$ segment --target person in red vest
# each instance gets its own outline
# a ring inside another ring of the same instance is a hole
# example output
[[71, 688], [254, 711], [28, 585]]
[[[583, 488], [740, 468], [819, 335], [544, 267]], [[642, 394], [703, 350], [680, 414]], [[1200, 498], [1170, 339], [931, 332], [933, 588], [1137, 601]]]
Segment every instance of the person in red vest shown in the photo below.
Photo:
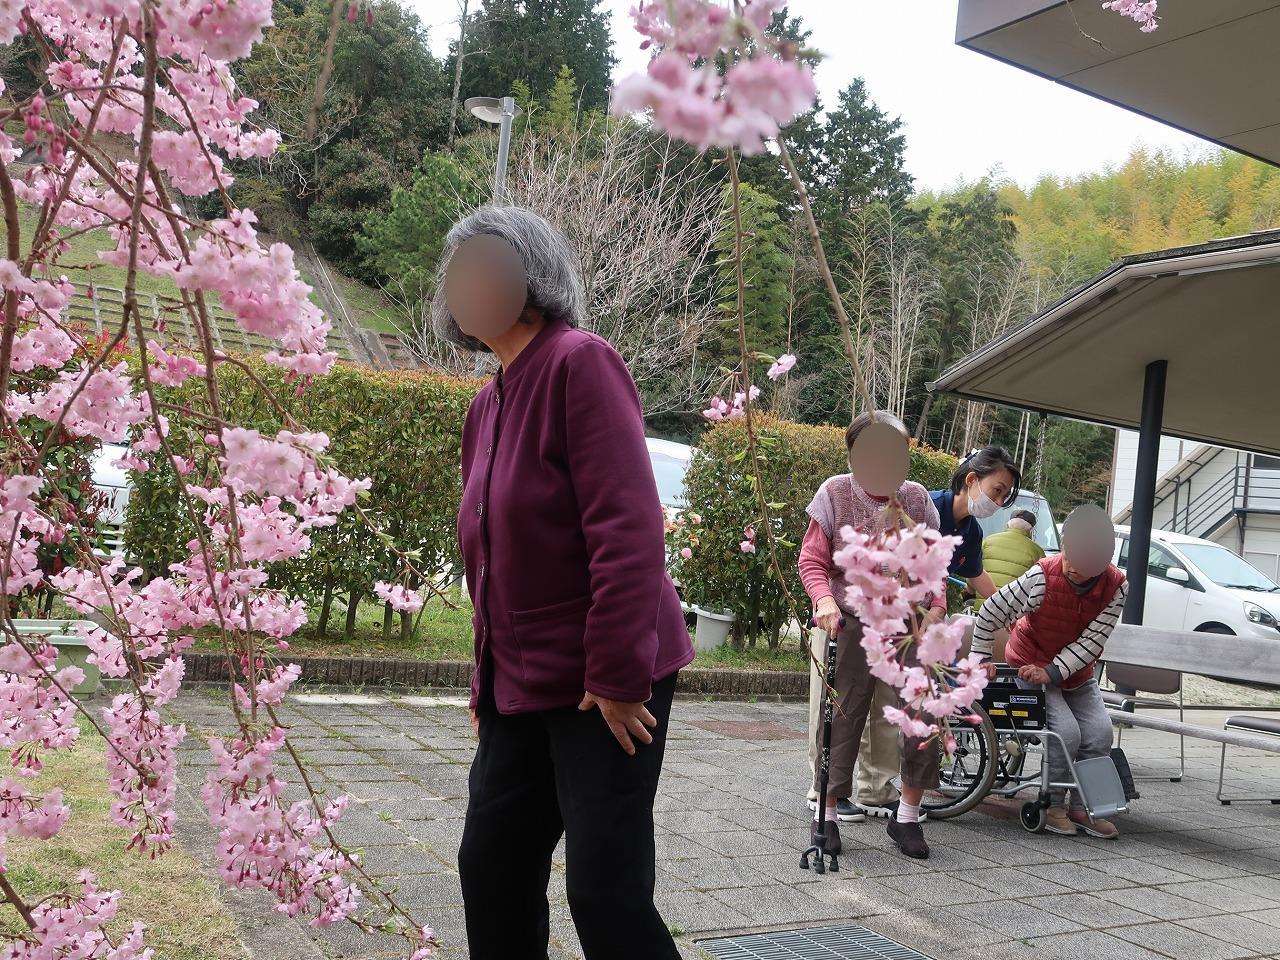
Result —
[[[972, 652], [990, 659], [995, 630], [1010, 629], [1005, 655], [1010, 666], [1018, 667], [1020, 687], [1044, 686], [1048, 729], [1060, 735], [1076, 761], [1109, 755], [1112, 745], [1112, 726], [1094, 674], [1095, 664], [1120, 617], [1127, 592], [1125, 574], [1109, 561], [1109, 551], [1114, 542], [1108, 517], [1096, 506], [1086, 505], [1073, 512], [1064, 525], [1062, 552], [1045, 558], [991, 596], [979, 610], [973, 632]], [[1073, 836], [1080, 832], [1109, 840], [1118, 837], [1117, 826], [1101, 818], [1090, 821], [1079, 798], [1073, 794], [1070, 808], [1066, 807], [1066, 790], [1051, 790], [1046, 829], [1051, 833]], [[1050, 745], [1048, 772], [1053, 782], [1066, 782], [1070, 776], [1062, 749], [1055, 740]]]

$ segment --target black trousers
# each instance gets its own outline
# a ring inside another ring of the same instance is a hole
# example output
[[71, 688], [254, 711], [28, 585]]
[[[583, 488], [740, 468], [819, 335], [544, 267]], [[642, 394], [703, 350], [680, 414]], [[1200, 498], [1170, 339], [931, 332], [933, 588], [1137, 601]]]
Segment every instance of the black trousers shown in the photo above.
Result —
[[553, 853], [562, 835], [566, 838], [567, 896], [585, 960], [678, 960], [679, 955], [667, 927], [653, 903], [655, 868], [653, 805], [660, 773], [676, 678], [674, 674], [655, 683], [647, 707], [657, 721], [651, 745], [636, 744], [636, 756], [625, 754], [597, 709], [582, 713], [576, 707], [504, 717], [491, 707], [480, 709], [480, 743], [469, 776], [469, 803], [459, 855], [459, 863], [471, 960], [547, 960], [549, 929], [548, 885]]

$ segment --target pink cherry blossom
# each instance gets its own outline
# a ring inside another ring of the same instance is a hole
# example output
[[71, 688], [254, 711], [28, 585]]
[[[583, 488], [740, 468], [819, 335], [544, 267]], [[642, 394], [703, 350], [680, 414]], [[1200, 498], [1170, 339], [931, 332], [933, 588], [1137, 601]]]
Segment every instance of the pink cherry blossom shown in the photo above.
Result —
[[680, 550], [680, 556], [684, 559], [690, 559], [693, 555], [693, 550], [689, 547], [685, 547]]
[[[657, 49], [644, 74], [626, 77], [615, 86], [610, 109], [619, 115], [651, 109], [655, 125], [672, 137], [685, 140], [698, 148], [738, 146], [744, 153], [756, 153], [784, 125], [809, 108], [817, 96], [810, 65], [794, 59], [794, 52], [763, 32], [782, 5], [774, 0], [740, 0], [730, 9], [715, 0], [667, 0], [663, 2], [642, 2], [630, 12], [636, 29], [647, 38], [642, 46]], [[722, 78], [713, 65], [720, 55], [733, 65]], [[743, 43], [749, 36], [755, 44]]]
[[1154, 31], [1158, 28], [1159, 20], [1156, 13], [1158, 5], [1158, 0], [1106, 0], [1102, 4], [1103, 9], [1108, 9], [1132, 19], [1139, 24], [1142, 31], [1149, 33]]
[[770, 380], [776, 380], [786, 374], [795, 366], [797, 359], [793, 354], [785, 353], [778, 357], [776, 361], [771, 365], [767, 373]]
[[394, 610], [401, 612], [416, 613], [422, 609], [424, 603], [420, 592], [411, 591], [401, 584], [390, 584], [380, 581], [374, 584], [374, 591], [377, 596], [388, 603]]

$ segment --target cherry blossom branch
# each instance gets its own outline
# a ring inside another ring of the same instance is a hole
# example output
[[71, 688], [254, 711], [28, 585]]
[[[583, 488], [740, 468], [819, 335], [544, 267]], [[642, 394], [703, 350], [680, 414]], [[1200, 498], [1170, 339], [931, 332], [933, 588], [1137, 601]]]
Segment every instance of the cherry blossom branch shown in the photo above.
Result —
[[808, 632], [779, 563], [768, 503], [764, 488], [755, 432], [751, 396], [750, 354], [747, 344], [745, 322], [745, 283], [743, 267], [743, 231], [740, 202], [740, 177], [734, 150], [730, 148], [726, 153], [730, 175], [734, 237], [736, 303], [735, 307], [743, 387], [746, 395], [742, 406], [748, 453], [752, 465], [753, 483], [762, 519], [772, 569], [792, 615], [798, 622], [803, 635], [807, 637]]

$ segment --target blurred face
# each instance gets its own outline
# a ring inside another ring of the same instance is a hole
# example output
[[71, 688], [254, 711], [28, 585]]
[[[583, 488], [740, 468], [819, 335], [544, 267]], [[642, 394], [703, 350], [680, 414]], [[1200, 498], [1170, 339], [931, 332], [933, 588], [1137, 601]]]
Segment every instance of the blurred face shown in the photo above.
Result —
[[1085, 504], [1073, 510], [1064, 523], [1062, 533], [1063, 572], [1074, 584], [1081, 584], [1099, 575], [1109, 565], [1114, 547], [1114, 530], [1109, 517], [1100, 507], [1092, 504]]
[[1091, 577], [1086, 575], [1073, 566], [1068, 558], [1064, 554], [1063, 561], [1063, 571], [1065, 576], [1073, 583], [1077, 585], [1081, 585], [1087, 582]]
[[524, 310], [528, 295], [526, 273], [517, 251], [508, 241], [496, 236], [482, 234], [472, 237], [460, 245], [451, 258], [445, 277], [445, 293], [450, 312], [463, 332], [488, 344], [505, 334], [515, 325]]

